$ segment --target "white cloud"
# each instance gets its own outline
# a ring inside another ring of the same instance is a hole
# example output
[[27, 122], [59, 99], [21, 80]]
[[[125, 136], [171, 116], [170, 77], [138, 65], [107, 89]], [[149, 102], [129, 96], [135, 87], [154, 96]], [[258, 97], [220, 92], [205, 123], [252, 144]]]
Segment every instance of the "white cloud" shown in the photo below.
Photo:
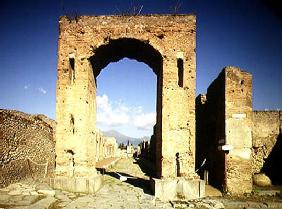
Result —
[[143, 113], [143, 107], [142, 106], [138, 106], [133, 108], [132, 109], [135, 114], [139, 114]]
[[26, 90], [29, 89], [30, 85], [28, 84], [26, 85], [24, 85], [24, 89]]
[[134, 120], [134, 124], [138, 129], [147, 130], [152, 130], [152, 127], [155, 125], [156, 121], [156, 114], [154, 113], [142, 113], [140, 114], [135, 116]]
[[148, 131], [151, 133], [156, 122], [156, 113], [154, 112], [149, 113], [145, 113], [142, 106], [133, 107], [129, 107], [120, 101], [115, 102], [111, 102], [107, 95], [106, 94], [96, 97], [97, 111], [97, 126], [103, 125], [110, 126], [121, 126], [126, 127], [132, 131], [137, 129], [141, 131]]
[[121, 102], [117, 103], [116, 107], [112, 107], [112, 105], [109, 101], [109, 100], [108, 96], [104, 94], [103, 96], [98, 96], [96, 97], [97, 107], [97, 122], [101, 124], [109, 125], [110, 126], [114, 126], [126, 124], [129, 122], [129, 108], [122, 104]]
[[46, 94], [48, 92], [46, 90], [41, 87], [39, 87], [38, 90], [40, 92], [43, 94]]

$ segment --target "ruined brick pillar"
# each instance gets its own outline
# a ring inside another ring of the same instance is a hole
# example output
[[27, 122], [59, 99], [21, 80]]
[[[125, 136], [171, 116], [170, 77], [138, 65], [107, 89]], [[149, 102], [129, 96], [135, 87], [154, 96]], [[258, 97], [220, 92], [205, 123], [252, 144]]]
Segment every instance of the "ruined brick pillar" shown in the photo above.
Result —
[[159, 175], [160, 178], [183, 177], [194, 179], [195, 177], [195, 104], [194, 100], [195, 96], [195, 73], [196, 75], [195, 66], [195, 35], [192, 31], [189, 36], [191, 45], [188, 47], [185, 45], [180, 45], [179, 49], [174, 53], [173, 53], [164, 60], [164, 65], [162, 81], [162, 131], [161, 152], [162, 156], [159, 163], [161, 163], [161, 171]]
[[58, 69], [57, 92], [56, 115], [57, 126], [56, 127], [56, 171], [55, 169], [56, 178], [52, 180], [51, 184], [56, 188], [77, 192], [92, 192], [97, 190], [101, 184], [101, 179], [97, 176], [97, 172], [95, 168], [96, 156], [96, 130], [95, 126], [96, 114], [96, 86], [90, 61], [85, 57], [82, 51], [83, 47], [77, 47], [74, 39], [70, 38], [69, 31], [65, 27], [69, 26], [65, 22], [60, 22], [60, 33], [58, 51]]
[[230, 145], [230, 150], [226, 156], [226, 190], [233, 194], [240, 194], [252, 192], [252, 76], [250, 73], [242, 71], [238, 68], [234, 67], [227, 67], [225, 70], [225, 131], [226, 133], [225, 144]]
[[207, 153], [207, 168], [209, 171], [209, 179], [211, 184], [228, 192], [234, 194], [250, 193], [252, 189], [252, 158], [251, 154], [252, 140], [252, 75], [243, 71], [236, 67], [226, 67], [212, 83], [209, 87], [207, 93], [205, 107], [206, 109], [205, 114], [197, 118], [200, 124], [204, 122], [206, 132], [202, 138], [206, 140], [204, 153]]
[[[69, 160], [66, 153], [72, 153], [75, 166], [74, 174], [79, 176], [87, 174], [95, 173], [95, 153], [88, 149], [90, 145], [94, 147], [90, 149], [95, 149], [95, 118], [96, 112], [94, 100], [95, 100], [95, 86], [93, 76], [91, 78], [91, 70], [88, 60], [82, 60], [78, 57], [75, 57], [74, 53], [70, 52], [61, 61], [59, 57], [59, 66], [63, 68], [58, 70], [57, 95], [57, 110], [56, 115], [57, 119], [56, 140], [56, 152], [57, 156], [56, 165], [56, 173], [63, 173], [69, 169], [68, 162]], [[70, 60], [73, 59], [74, 65], [75, 66], [71, 67]]]

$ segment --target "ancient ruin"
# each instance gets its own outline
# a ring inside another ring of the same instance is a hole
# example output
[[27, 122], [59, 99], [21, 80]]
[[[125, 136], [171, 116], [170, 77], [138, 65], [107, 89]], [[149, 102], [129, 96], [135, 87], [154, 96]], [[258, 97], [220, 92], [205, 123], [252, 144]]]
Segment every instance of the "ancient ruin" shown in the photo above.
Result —
[[199, 95], [196, 100], [196, 154], [196, 167], [200, 167], [203, 160], [206, 159], [206, 163], [205, 167], [199, 170], [199, 175], [214, 186], [232, 194], [241, 194], [252, 192], [253, 179], [263, 178], [265, 182], [260, 184], [259, 186], [271, 185], [271, 181], [275, 184], [281, 184], [281, 171], [278, 159], [281, 159], [281, 111], [252, 111], [252, 75], [235, 67], [226, 67], [208, 88], [206, 95]]
[[[17, 111], [0, 109], [0, 136], [1, 140], [0, 147], [0, 188], [9, 185], [9, 184], [30, 178], [35, 179], [43, 179], [53, 175], [55, 168], [55, 132], [56, 122], [43, 115], [32, 115]], [[96, 149], [96, 161], [101, 161], [108, 158], [115, 158], [120, 157], [121, 154], [115, 138], [105, 136], [101, 133], [98, 133], [96, 140], [97, 144]]]
[[[55, 176], [50, 182], [53, 187], [74, 192], [94, 193], [102, 186], [102, 178], [95, 168], [95, 163], [106, 155], [112, 155], [116, 147], [109, 139], [107, 143], [96, 127], [96, 79], [102, 69], [112, 62], [116, 62], [125, 57], [146, 63], [157, 76], [157, 104], [156, 108], [157, 116], [153, 135], [150, 141], [142, 144], [140, 148], [140, 155], [154, 163], [156, 173], [152, 181], [152, 188], [156, 197], [162, 200], [199, 198], [204, 196], [205, 182], [200, 177], [210, 184], [231, 194], [244, 194], [252, 191], [254, 173], [264, 172], [272, 178], [273, 182], [281, 182], [281, 178], [277, 177], [277, 169], [273, 171], [273, 160], [264, 161], [268, 156], [277, 159], [278, 154], [269, 154], [280, 148], [281, 128], [281, 112], [252, 112], [252, 75], [236, 67], [226, 67], [212, 83], [207, 90], [207, 94], [198, 96], [195, 103], [195, 83], [196, 69], [195, 56], [196, 18], [192, 15], [150, 15], [146, 16], [83, 16], [72, 19], [67, 17], [60, 17], [60, 28], [58, 54], [58, 70], [56, 115], [57, 119], [56, 136], [56, 163]], [[270, 128], [261, 128], [266, 124], [272, 124]], [[275, 118], [274, 126], [269, 118]]]
[[176, 198], [177, 194], [189, 197], [199, 197], [203, 195], [203, 185], [195, 172], [195, 78], [196, 74], [195, 57], [195, 36], [196, 20], [194, 15], [150, 15], [148, 16], [83, 16], [73, 19], [62, 17], [59, 22], [60, 26], [58, 58], [57, 102], [56, 109], [57, 126], [56, 131], [56, 176], [52, 182], [53, 187], [80, 192], [95, 192], [101, 187], [101, 179], [95, 168], [97, 130], [95, 125], [96, 121], [96, 78], [102, 69], [111, 62], [115, 62], [125, 57], [143, 62], [150, 66], [157, 77], [157, 119], [155, 131], [156, 145], [156, 162], [157, 177], [154, 182], [156, 195], [161, 199]]
[[56, 123], [52, 120], [43, 115], [32, 115], [17, 111], [0, 109], [0, 183], [0, 188], [21, 180], [32, 177], [37, 178], [43, 178], [48, 176], [54, 171], [55, 165], [55, 141], [53, 136]]
[[253, 167], [253, 171], [254, 175], [261, 173], [265, 174], [270, 179], [270, 183], [276, 185], [282, 185], [282, 170], [280, 165], [280, 161], [282, 158], [282, 111], [277, 110], [273, 111], [265, 110], [267, 111], [253, 111], [253, 118], [252, 141], [252, 147]]
[[206, 95], [199, 95], [196, 100], [197, 102], [197, 115], [196, 119], [197, 129], [197, 167], [199, 167], [202, 160], [206, 158], [206, 169], [209, 173], [209, 179], [210, 183], [233, 194], [239, 194], [248, 193], [252, 191], [252, 113], [252, 76], [248, 73], [241, 70], [235, 67], [226, 67], [213, 82], [209, 87]]
[[95, 149], [96, 155], [96, 162], [102, 160], [106, 158], [112, 157], [116, 157], [120, 155], [118, 148], [118, 144], [115, 138], [113, 137], [108, 137], [104, 136], [101, 132], [97, 132], [96, 135], [96, 151]]

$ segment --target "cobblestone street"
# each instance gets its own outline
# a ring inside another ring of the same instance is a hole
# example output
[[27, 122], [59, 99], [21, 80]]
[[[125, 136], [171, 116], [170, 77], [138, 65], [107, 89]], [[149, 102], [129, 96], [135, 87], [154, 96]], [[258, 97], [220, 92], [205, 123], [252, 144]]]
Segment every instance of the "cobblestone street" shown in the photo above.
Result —
[[230, 199], [221, 197], [212, 197], [186, 202], [168, 202], [164, 203], [154, 199], [154, 197], [151, 193], [149, 187], [149, 178], [142, 170], [133, 158], [126, 158], [118, 160], [111, 168], [108, 168], [103, 176], [104, 181], [104, 185], [97, 193], [92, 195], [76, 194], [58, 190], [54, 190], [45, 183], [35, 182], [31, 180], [18, 183], [12, 184], [5, 188], [0, 189], [0, 208], [23, 209], [41, 209], [46, 208], [55, 209], [59, 208], [70, 209], [81, 208], [86, 209], [91, 208], [104, 209], [108, 209], [112, 208], [117, 209], [130, 209], [134, 208], [141, 209], [153, 209], [162, 208], [166, 209], [173, 208], [193, 208], [197, 209], [202, 208], [207, 209], [234, 208], [282, 208], [281, 198], [267, 199], [263, 201], [245, 200]]

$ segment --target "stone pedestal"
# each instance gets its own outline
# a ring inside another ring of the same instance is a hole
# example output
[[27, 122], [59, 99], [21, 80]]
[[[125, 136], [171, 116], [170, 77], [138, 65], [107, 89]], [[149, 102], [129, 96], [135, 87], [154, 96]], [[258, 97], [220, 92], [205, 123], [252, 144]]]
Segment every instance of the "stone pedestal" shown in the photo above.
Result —
[[184, 178], [178, 177], [177, 178], [171, 179], [152, 179], [151, 185], [154, 192], [156, 198], [160, 199], [161, 201], [178, 200], [188, 200], [201, 198], [205, 196], [205, 182], [202, 180], [189, 180]]
[[50, 186], [55, 189], [58, 189], [70, 192], [83, 193], [94, 193], [100, 189], [102, 185], [102, 176], [100, 175], [95, 175], [97, 176], [89, 177], [71, 177], [57, 176], [53, 178], [50, 178]]

